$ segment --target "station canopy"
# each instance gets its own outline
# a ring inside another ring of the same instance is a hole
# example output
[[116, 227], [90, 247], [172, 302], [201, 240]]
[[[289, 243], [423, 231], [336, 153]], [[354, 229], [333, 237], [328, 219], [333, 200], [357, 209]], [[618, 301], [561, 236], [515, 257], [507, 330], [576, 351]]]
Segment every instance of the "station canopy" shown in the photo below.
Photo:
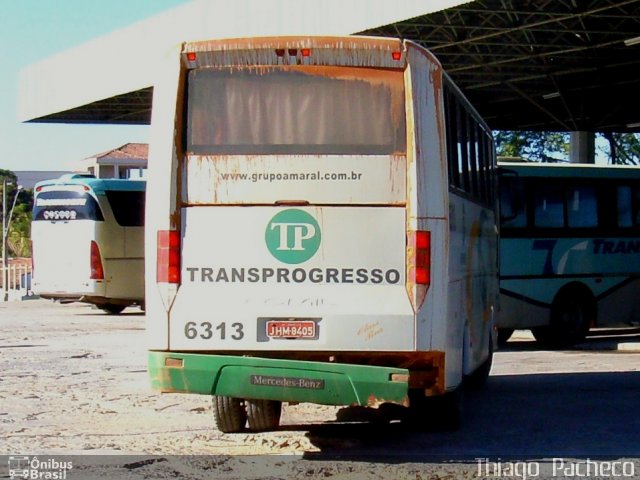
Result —
[[78, 123], [149, 124], [153, 90], [152, 63], [170, 44], [209, 37], [224, 38], [251, 36], [317, 34], [357, 34], [398, 37], [412, 40], [426, 47], [436, 55], [447, 72], [493, 129], [504, 130], [640, 132], [640, 0], [484, 0], [472, 1], [440, 0], [434, 1], [342, 0], [339, 9], [331, 0], [236, 0], [228, 3], [199, 0], [108, 35], [34, 65], [24, 71], [20, 83], [19, 116], [22, 121]]

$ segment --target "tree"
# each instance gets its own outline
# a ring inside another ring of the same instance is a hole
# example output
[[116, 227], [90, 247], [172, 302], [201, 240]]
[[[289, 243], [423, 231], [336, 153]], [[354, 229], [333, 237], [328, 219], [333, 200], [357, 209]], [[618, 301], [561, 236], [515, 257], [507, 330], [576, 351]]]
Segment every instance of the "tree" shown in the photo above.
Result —
[[4, 186], [4, 180], [6, 179], [8, 184], [7, 193], [7, 197], [13, 198], [12, 196], [15, 191], [17, 187], [17, 177], [14, 172], [10, 171], [11, 170], [0, 169], [0, 196], [2, 193], [2, 189]]
[[33, 191], [21, 189], [18, 193], [17, 191], [18, 187], [17, 176], [11, 170], [0, 169], [0, 194], [1, 196], [5, 178], [7, 181], [7, 187], [6, 198], [7, 202], [6, 209], [7, 216], [9, 216], [14, 197], [17, 193], [17, 196], [9, 230], [7, 236], [8, 256], [17, 256], [26, 257], [31, 256], [30, 239], [31, 212], [33, 204]]
[[496, 141], [497, 155], [508, 157], [521, 157], [524, 161], [543, 162], [564, 162], [568, 161], [569, 148], [569, 134], [560, 132], [507, 131], [495, 131], [494, 136]]
[[[542, 162], [567, 162], [569, 154], [569, 133], [516, 131], [495, 131], [494, 135], [498, 156], [511, 157], [521, 157], [523, 161]], [[608, 164], [617, 164], [636, 165], [640, 164], [640, 133], [618, 133], [606, 132], [597, 134], [596, 143], [598, 153], [606, 158]]]
[[608, 132], [601, 135], [608, 143], [608, 151], [603, 147], [600, 151], [609, 156], [609, 163], [613, 164], [634, 165], [640, 164], [640, 134], [634, 133], [616, 133]]

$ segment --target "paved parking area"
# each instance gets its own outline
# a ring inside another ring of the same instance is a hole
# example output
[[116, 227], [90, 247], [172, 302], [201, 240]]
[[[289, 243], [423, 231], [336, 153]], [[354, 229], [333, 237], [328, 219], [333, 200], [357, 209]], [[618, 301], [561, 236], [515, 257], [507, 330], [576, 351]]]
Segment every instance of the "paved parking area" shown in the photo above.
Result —
[[84, 305], [61, 305], [41, 300], [0, 304], [0, 456], [22, 453], [61, 454], [213, 455], [250, 454], [392, 458], [393, 463], [461, 458], [537, 458], [606, 456], [610, 458], [640, 458], [640, 408], [640, 352], [631, 348], [640, 342], [640, 329], [603, 330], [572, 350], [541, 351], [526, 332], [518, 332], [505, 348], [497, 353], [487, 389], [467, 394], [465, 427], [456, 432], [416, 432], [399, 423], [337, 422], [338, 408], [309, 405], [285, 406], [281, 430], [257, 434], [222, 435], [214, 429], [209, 399], [199, 395], [157, 394], [148, 387], [144, 341], [145, 315], [138, 309], [127, 309], [122, 316], [110, 316]]

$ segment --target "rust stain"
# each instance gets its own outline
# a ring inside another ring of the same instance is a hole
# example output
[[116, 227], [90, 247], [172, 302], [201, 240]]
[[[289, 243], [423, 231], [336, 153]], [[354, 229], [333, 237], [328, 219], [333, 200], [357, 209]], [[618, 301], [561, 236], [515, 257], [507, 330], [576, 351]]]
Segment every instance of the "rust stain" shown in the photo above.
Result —
[[[183, 64], [194, 66], [235, 66], [240, 67], [277, 65], [281, 66], [294, 65], [354, 65], [370, 67], [381, 67], [401, 69], [405, 66], [404, 44], [396, 38], [344, 36], [284, 36], [282, 37], [264, 37], [209, 40], [186, 43], [182, 49]], [[197, 53], [196, 63], [187, 59], [187, 53]], [[301, 53], [301, 49], [310, 49], [311, 55], [303, 57]], [[401, 52], [400, 60], [393, 59], [391, 52]], [[282, 50], [284, 54], [276, 55], [276, 50]]]
[[443, 394], [445, 391], [445, 361], [446, 357], [444, 352], [433, 352], [437, 354], [434, 357], [434, 366], [438, 372], [433, 390], [434, 393], [439, 394]]
[[[395, 154], [391, 156], [391, 160], [389, 163], [389, 178], [391, 185], [391, 191], [394, 193], [398, 192], [403, 193], [406, 189], [406, 172], [407, 158], [406, 154]], [[399, 186], [397, 183], [399, 178], [402, 182]]]
[[152, 375], [150, 379], [152, 385], [156, 385], [159, 391], [163, 393], [180, 393], [180, 391], [172, 387], [173, 382], [172, 381], [170, 370], [169, 368], [161, 368], [155, 370], [156, 374]]
[[439, 159], [442, 170], [444, 185], [448, 185], [448, 173], [446, 157], [446, 129], [444, 123], [445, 115], [443, 109], [443, 72], [441, 67], [437, 64], [433, 64], [430, 69], [430, 77], [433, 88], [433, 92], [436, 115], [436, 124], [438, 136], [438, 140], [440, 147], [438, 150], [440, 152]]
[[428, 62], [436, 65], [441, 68], [441, 64], [437, 57], [430, 51], [422, 47], [418, 44], [414, 42], [409, 40], [405, 40], [404, 43], [407, 50], [411, 49], [421, 55], [427, 58]]
[[172, 168], [174, 168], [176, 190], [174, 200], [174, 211], [170, 213], [170, 229], [180, 229], [181, 225], [181, 216], [180, 212], [183, 198], [183, 162], [185, 159], [185, 147], [183, 143], [183, 137], [179, 132], [181, 133], [184, 120], [184, 111], [183, 107], [185, 99], [186, 77], [186, 67], [181, 63], [178, 84], [178, 92], [176, 98], [176, 106], [174, 111], [176, 112], [173, 133], [174, 136], [173, 141], [174, 149], [172, 152]]
[[220, 51], [246, 49], [269, 49], [282, 48], [286, 49], [301, 48], [346, 48], [375, 49], [389, 51], [399, 50], [403, 47], [400, 39], [379, 37], [351, 36], [278, 36], [274, 37], [250, 37], [208, 40], [186, 43], [182, 52]]
[[378, 408], [382, 405], [390, 403], [400, 405], [405, 407], [409, 407], [410, 402], [408, 396], [406, 396], [400, 401], [384, 399], [384, 398], [377, 397], [372, 393], [367, 400], [367, 407]]

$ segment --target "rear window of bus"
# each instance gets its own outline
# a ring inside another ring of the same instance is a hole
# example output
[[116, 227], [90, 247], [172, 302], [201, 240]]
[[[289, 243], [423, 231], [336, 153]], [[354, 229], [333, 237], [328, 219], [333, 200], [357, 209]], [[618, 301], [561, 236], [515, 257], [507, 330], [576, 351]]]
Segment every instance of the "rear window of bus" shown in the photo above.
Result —
[[79, 220], [83, 220], [104, 221], [103, 214], [95, 198], [87, 192], [74, 191], [68, 190], [54, 190], [39, 193], [36, 197], [33, 210], [33, 221], [53, 221], [62, 220], [66, 221]]
[[217, 154], [241, 155], [246, 154], [385, 154], [404, 153], [406, 149], [406, 130], [403, 71], [355, 67], [296, 67], [252, 68], [216, 68], [193, 70], [188, 75], [187, 148], [196, 155]]

